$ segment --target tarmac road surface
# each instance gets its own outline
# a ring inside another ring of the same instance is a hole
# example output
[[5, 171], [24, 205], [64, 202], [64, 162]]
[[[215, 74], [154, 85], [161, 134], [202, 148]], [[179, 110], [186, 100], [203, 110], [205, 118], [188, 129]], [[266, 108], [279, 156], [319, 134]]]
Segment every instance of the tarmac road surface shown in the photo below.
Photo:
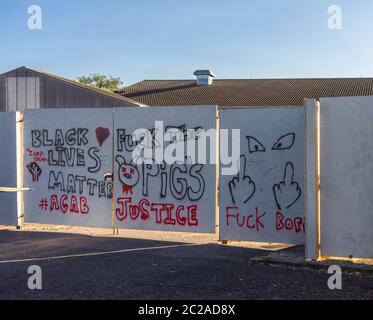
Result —
[[[107, 237], [95, 237], [88, 235], [70, 233], [40, 232], [0, 230], [0, 299], [191, 299], [373, 299], [373, 277], [343, 274], [343, 290], [329, 290], [327, 284], [329, 275], [323, 272], [313, 270], [284, 268], [265, 265], [249, 265], [250, 258], [268, 253], [261, 250], [229, 246], [206, 242], [194, 243], [187, 241], [169, 241]], [[42, 290], [29, 290], [27, 284], [29, 276], [27, 272], [29, 265], [39, 265], [42, 271]]]

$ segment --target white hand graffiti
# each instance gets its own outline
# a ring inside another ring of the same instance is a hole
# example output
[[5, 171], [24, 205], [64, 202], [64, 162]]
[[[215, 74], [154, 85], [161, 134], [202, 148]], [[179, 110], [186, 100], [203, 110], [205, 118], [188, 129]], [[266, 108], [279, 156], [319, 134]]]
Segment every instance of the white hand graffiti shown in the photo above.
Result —
[[240, 205], [247, 203], [253, 196], [255, 192], [256, 187], [250, 176], [246, 175], [246, 159], [245, 155], [241, 155], [240, 160], [239, 172], [238, 172], [237, 176], [232, 179], [229, 183], [229, 187], [230, 193], [233, 203]]
[[284, 176], [284, 180], [279, 183], [273, 186], [273, 191], [276, 203], [279, 210], [288, 209], [296, 203], [301, 196], [301, 190], [298, 183], [294, 179], [294, 165], [290, 162], [288, 162], [285, 167]]

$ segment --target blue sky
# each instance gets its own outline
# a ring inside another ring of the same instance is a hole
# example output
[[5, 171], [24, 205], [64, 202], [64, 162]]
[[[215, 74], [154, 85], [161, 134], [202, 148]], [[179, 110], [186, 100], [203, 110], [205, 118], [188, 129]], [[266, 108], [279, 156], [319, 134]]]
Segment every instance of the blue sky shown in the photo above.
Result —
[[[369, 0], [220, 0], [109, 0], [104, 1], [92, 0], [29, 0], [1, 0], [0, 5], [0, 73], [24, 65], [71, 78], [95, 72], [120, 76], [126, 85], [145, 79], [181, 79], [193, 77], [192, 72], [199, 68], [209, 68], [220, 78], [278, 78], [301, 77], [348, 77], [373, 76], [373, 1]], [[27, 29], [27, 7], [33, 4], [39, 5], [43, 11], [43, 29], [39, 31]], [[338, 31], [328, 29], [328, 7], [333, 4], [341, 5], [343, 12], [343, 29]]]

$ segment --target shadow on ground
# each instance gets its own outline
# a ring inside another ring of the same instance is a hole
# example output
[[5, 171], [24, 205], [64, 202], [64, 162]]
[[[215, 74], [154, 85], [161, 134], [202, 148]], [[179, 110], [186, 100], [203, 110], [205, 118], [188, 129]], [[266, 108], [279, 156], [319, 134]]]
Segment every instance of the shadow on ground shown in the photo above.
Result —
[[[192, 244], [187, 242], [177, 242], [107, 237], [97, 237], [68, 233], [0, 231], [0, 299], [342, 299], [346, 298], [357, 299], [366, 299], [373, 298], [373, 279], [347, 275], [343, 278], [343, 291], [329, 290], [327, 286], [328, 274], [310, 270], [282, 268], [265, 265], [249, 265], [250, 258], [268, 253], [265, 251], [239, 247], [226, 246], [213, 243]], [[39, 265], [42, 270], [43, 290], [29, 290], [27, 286], [28, 275], [27, 270], [30, 265]], [[52, 257], [49, 259], [22, 261], [17, 260]]]
[[83, 254], [130, 249], [164, 246], [183, 244], [178, 242], [169, 242], [154, 240], [105, 237], [100, 237], [70, 233], [43, 232], [25, 231], [14, 232], [5, 230], [0, 232], [0, 262], [4, 260], [42, 258], [47, 257], [71, 255]]

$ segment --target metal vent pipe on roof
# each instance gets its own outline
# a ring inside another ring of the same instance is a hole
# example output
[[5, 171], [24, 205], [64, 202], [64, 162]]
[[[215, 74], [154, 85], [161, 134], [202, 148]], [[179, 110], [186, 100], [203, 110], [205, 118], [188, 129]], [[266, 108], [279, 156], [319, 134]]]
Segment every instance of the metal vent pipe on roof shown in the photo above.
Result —
[[209, 70], [197, 70], [193, 73], [196, 77], [197, 85], [200, 86], [207, 86], [212, 84], [213, 82], [213, 78], [216, 76]]

